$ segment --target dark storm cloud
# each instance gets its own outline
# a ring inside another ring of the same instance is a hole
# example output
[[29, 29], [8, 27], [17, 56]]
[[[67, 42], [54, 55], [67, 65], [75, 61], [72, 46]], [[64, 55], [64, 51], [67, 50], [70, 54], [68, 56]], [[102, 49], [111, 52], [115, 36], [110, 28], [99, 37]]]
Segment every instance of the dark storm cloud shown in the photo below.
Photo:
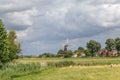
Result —
[[[29, 0], [10, 0], [12, 1], [6, 0], [1, 0], [0, 3], [0, 16], [3, 20], [7, 29], [13, 29], [17, 30], [17, 34], [22, 41], [24, 41], [23, 43], [23, 47], [24, 47], [23, 51], [27, 53], [36, 53], [40, 51], [42, 52], [45, 51], [55, 51], [57, 50], [59, 45], [61, 45], [61, 42], [68, 38], [77, 46], [80, 46], [77, 44], [84, 44], [80, 42], [82, 41], [87, 41], [90, 39], [96, 39], [96, 35], [97, 36], [97, 40], [101, 40], [106, 38], [105, 36], [111, 37], [111, 35], [108, 35], [105, 33], [113, 34], [115, 30], [118, 33], [120, 28], [119, 26], [120, 24], [120, 15], [119, 17], [120, 11], [120, 1], [118, 0]], [[47, 49], [43, 46], [47, 46], [48, 48]], [[119, 36], [120, 36], [120, 34], [115, 34]], [[115, 35], [112, 35], [113, 38]], [[31, 51], [28, 50], [30, 49]]]

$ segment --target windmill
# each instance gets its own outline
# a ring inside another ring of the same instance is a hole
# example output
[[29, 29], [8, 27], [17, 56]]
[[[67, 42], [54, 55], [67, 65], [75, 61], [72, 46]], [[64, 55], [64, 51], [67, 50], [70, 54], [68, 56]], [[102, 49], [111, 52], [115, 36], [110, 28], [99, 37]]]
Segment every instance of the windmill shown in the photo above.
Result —
[[[62, 42], [62, 45], [60, 51], [59, 49], [60, 54], [59, 52], [59, 57], [63, 58], [70, 55], [69, 54], [70, 53], [73, 51], [69, 50], [70, 45], [69, 42], [69, 41], [67, 38], [66, 41]], [[68, 53], [68, 54], [67, 54], [67, 53]]]
[[64, 51], [63, 49], [64, 53], [65, 55], [68, 50], [69, 45], [70, 47], [69, 41], [70, 40], [66, 39], [66, 43], [64, 45]]

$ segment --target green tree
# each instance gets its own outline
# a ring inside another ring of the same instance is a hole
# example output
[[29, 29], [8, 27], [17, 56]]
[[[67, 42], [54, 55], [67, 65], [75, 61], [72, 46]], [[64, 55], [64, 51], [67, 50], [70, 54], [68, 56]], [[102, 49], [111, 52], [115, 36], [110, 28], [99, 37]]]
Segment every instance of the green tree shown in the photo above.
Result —
[[74, 53], [70, 50], [67, 50], [65, 53], [64, 50], [60, 49], [57, 54], [58, 57], [63, 57], [67, 58], [72, 56], [73, 54]]
[[85, 51], [86, 50], [82, 47], [78, 47], [78, 50], [75, 50], [79, 53], [76, 55], [81, 56], [81, 53]]
[[85, 49], [83, 47], [79, 47], [78, 50], [79, 52], [83, 52]]
[[98, 52], [101, 48], [101, 44], [98, 42], [94, 40], [90, 40], [87, 44], [87, 48], [90, 52], [93, 57], [97, 51]]
[[54, 54], [50, 53], [46, 52], [48, 53], [44, 53], [38, 56], [40, 57], [40, 58], [44, 56], [46, 58], [51, 58], [57, 56]]
[[65, 55], [64, 57], [66, 58], [71, 57], [72, 57], [73, 53], [72, 50], [68, 50]]
[[115, 40], [115, 47], [119, 55], [120, 55], [120, 38], [118, 36]]
[[64, 52], [61, 48], [59, 51], [58, 49], [57, 56], [59, 57], [63, 56]]
[[89, 51], [90, 50], [84, 50], [85, 55], [87, 56], [91, 56], [91, 55]]
[[1, 19], [0, 20], [0, 64], [1, 64], [5, 63], [9, 61], [9, 52], [10, 52], [8, 48], [9, 48], [8, 42], [7, 39], [7, 33], [5, 29], [4, 25]]
[[111, 50], [115, 49], [115, 43], [114, 39], [107, 39], [105, 43], [106, 45], [106, 47], [105, 48], [109, 51], [113, 51]]
[[16, 59], [18, 55], [19, 52], [20, 54], [21, 49], [20, 48], [20, 44], [21, 43], [17, 42], [17, 36], [15, 31], [14, 30], [10, 30], [8, 34], [8, 38], [9, 46], [10, 53], [9, 56], [10, 60]]

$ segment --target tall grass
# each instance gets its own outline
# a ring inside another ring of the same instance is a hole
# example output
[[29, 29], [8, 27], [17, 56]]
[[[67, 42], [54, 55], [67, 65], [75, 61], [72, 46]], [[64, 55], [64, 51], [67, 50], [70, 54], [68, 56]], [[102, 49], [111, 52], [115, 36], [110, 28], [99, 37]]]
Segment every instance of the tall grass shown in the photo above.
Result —
[[57, 62], [49, 62], [33, 63], [23, 63], [25, 64], [21, 63], [11, 63], [4, 66], [0, 71], [0, 80], [12, 80], [12, 78], [23, 76], [30, 74], [37, 73], [35, 72], [40, 72], [42, 70], [49, 68], [55, 68], [62, 67], [73, 66], [77, 66], [79, 65], [84, 66], [88, 66], [101, 65], [105, 65], [116, 64], [120, 64], [120, 59], [116, 60], [109, 59], [111, 60], [105, 59], [103, 60], [99, 59], [101, 60], [97, 59], [99, 60], [95, 59], [97, 60], [85, 60], [73, 61], [75, 60], [71, 61], [69, 60]]
[[104, 67], [95, 67], [91, 66], [93, 67], [89, 67], [83, 68], [85, 67], [81, 68], [83, 67], [78, 68], [74, 67], [70, 68], [71, 67], [59, 68], [54, 68], [45, 70], [39, 73], [27, 75], [27, 76], [18, 77], [13, 79], [14, 80], [107, 80], [105, 79], [110, 80], [120, 80], [120, 76], [119, 75], [120, 71], [120, 67], [116, 67], [118, 66], [112, 68], [107, 66], [108, 67], [102, 66]]
[[75, 65], [75, 63], [71, 61], [61, 61], [63, 62], [59, 62], [53, 63], [55, 62], [48, 63], [44, 62], [38, 63], [29, 63], [25, 64], [19, 63], [13, 63], [5, 65], [0, 71], [0, 80], [12, 80], [12, 78], [23, 76], [36, 72], [38, 72], [44, 69], [50, 68], [53, 67], [51, 68], [56, 67], [64, 67], [72, 65]]
[[40, 63], [33, 63], [23, 64], [17, 63], [19, 64], [16, 63], [14, 64], [8, 64], [3, 67], [0, 71], [0, 80], [12, 80], [12, 77], [20, 76], [29, 74], [30, 73], [37, 71], [41, 69], [41, 67]]

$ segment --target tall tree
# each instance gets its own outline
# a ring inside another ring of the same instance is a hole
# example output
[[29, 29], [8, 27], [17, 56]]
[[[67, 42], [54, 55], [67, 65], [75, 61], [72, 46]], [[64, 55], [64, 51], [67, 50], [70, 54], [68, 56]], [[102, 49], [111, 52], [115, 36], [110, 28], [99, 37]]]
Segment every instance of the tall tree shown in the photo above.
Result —
[[4, 25], [1, 19], [0, 20], [0, 64], [5, 63], [9, 61], [9, 48], [8, 50], [9, 47], [7, 39], [7, 33], [5, 29]]
[[17, 40], [17, 36], [15, 31], [14, 30], [10, 30], [8, 34], [8, 39], [9, 45], [10, 55], [9, 53], [10, 60], [12, 60], [16, 58], [17, 58], [18, 53], [20, 53], [21, 49], [20, 48], [20, 44]]
[[82, 51], [86, 50], [82, 47], [78, 47], [78, 51], [80, 52], [84, 52]]
[[120, 55], [120, 38], [118, 36], [115, 40], [115, 47], [119, 55]]
[[101, 44], [98, 42], [94, 40], [90, 40], [87, 44], [87, 48], [90, 52], [93, 57], [97, 51], [98, 52], [101, 48]]
[[64, 55], [64, 52], [61, 48], [59, 51], [58, 49], [57, 56], [60, 57]]
[[75, 50], [79, 53], [76, 55], [81, 56], [81, 52], [82, 53], [86, 50], [84, 48], [80, 46], [79, 48], [78, 46], [78, 50]]
[[113, 51], [111, 50], [115, 49], [115, 43], [114, 39], [107, 39], [105, 43], [106, 45], [106, 47], [105, 48], [109, 51]]
[[65, 55], [64, 57], [67, 58], [72, 57], [73, 53], [72, 50], [68, 50]]

